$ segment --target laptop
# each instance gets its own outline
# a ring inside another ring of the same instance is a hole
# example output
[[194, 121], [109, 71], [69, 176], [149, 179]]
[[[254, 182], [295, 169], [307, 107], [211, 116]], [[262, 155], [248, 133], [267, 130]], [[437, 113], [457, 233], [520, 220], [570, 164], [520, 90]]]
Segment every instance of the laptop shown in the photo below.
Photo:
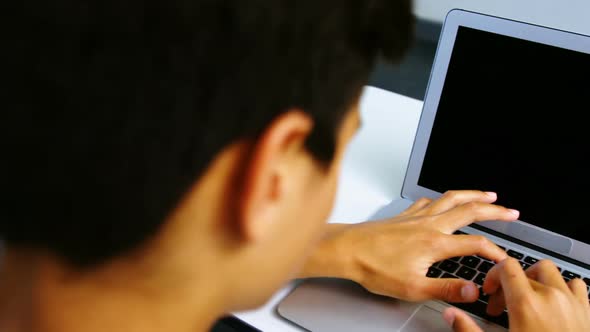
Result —
[[[588, 214], [590, 183], [590, 127], [584, 116], [590, 109], [590, 37], [573, 33], [462, 10], [452, 10], [445, 19], [400, 199], [392, 202], [375, 213], [371, 219], [382, 219], [396, 215], [421, 197], [437, 198], [447, 190], [476, 189], [499, 192], [499, 204], [521, 210], [520, 220], [513, 223], [486, 221], [461, 228], [460, 233], [484, 235], [506, 250], [509, 255], [519, 260], [525, 269], [541, 259], [551, 259], [557, 264], [566, 280], [581, 276], [590, 285], [590, 218]], [[279, 303], [277, 310], [279, 315], [304, 329], [320, 332], [379, 331], [450, 331], [441, 314], [446, 307], [454, 305], [470, 313], [486, 331], [506, 331], [508, 324], [507, 312], [498, 317], [488, 317], [485, 313], [488, 298], [482, 293], [478, 301], [472, 304], [460, 304], [435, 301], [412, 303], [371, 294], [353, 282], [334, 279], [312, 279], [304, 281]], [[475, 256], [453, 258], [437, 263], [429, 269], [428, 276], [434, 278], [465, 278], [481, 285], [493, 263]]]

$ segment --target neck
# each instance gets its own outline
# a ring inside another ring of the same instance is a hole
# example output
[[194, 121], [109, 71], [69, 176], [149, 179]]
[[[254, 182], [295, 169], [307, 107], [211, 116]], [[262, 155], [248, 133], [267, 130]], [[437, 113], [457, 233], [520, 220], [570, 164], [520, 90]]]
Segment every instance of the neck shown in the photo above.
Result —
[[222, 288], [211, 285], [220, 285], [219, 280], [196, 280], [191, 288], [193, 295], [174, 291], [175, 285], [171, 285], [164, 291], [156, 290], [155, 284], [161, 287], [160, 280], [132, 278], [133, 274], [127, 273], [119, 266], [83, 275], [65, 272], [61, 265], [37, 253], [25, 253], [8, 249], [0, 265], [0, 332], [60, 332], [79, 331], [82, 326], [86, 332], [103, 331], [140, 331], [144, 332], [179, 331], [208, 331], [215, 320], [224, 314], [223, 297], [219, 292]]

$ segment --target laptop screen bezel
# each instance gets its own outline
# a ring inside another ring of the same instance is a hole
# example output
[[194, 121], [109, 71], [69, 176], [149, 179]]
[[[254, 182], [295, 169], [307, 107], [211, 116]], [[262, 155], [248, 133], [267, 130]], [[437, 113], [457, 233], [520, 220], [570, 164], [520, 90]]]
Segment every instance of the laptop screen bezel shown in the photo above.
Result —
[[[460, 27], [465, 27], [535, 42], [580, 52], [590, 54], [590, 37], [574, 33], [496, 17], [468, 11], [455, 9], [449, 12], [444, 22], [425, 97], [423, 108], [402, 189], [402, 197], [411, 200], [416, 200], [421, 197], [438, 198], [442, 193], [423, 187], [418, 184], [433, 125], [443, 89], [457, 34]], [[590, 245], [561, 235], [572, 243], [570, 252], [556, 252], [560, 255], [590, 265]], [[517, 238], [522, 241], [536, 244], [533, 238], [527, 238], [526, 232], [519, 231], [517, 236], [506, 223], [492, 221], [479, 223], [481, 230], [490, 229], [495, 233]], [[541, 229], [538, 227], [518, 220], [518, 224], [531, 229]], [[542, 231], [557, 235], [547, 230]]]

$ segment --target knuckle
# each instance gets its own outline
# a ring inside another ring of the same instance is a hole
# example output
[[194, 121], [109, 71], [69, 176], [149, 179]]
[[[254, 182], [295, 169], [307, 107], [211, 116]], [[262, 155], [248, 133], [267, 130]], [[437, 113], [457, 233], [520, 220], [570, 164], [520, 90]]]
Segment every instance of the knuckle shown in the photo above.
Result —
[[439, 241], [438, 237], [434, 236], [423, 236], [421, 239], [422, 244], [429, 248], [436, 247], [437, 247], [440, 241]]
[[544, 260], [540, 260], [536, 265], [537, 265], [539, 269], [544, 270], [552, 268], [557, 268], [555, 264], [550, 260], [546, 259], [542, 259]]
[[584, 288], [584, 290], [586, 285], [585, 283], [582, 279], [578, 278], [576, 278], [569, 281], [570, 285], [574, 288]]
[[452, 301], [456, 299], [455, 293], [456, 295], [455, 288], [456, 290], [455, 284], [451, 281], [447, 281], [449, 282], [446, 282], [441, 285], [440, 294], [443, 299], [448, 301]]
[[477, 202], [472, 201], [467, 203], [466, 203], [463, 205], [466, 210], [473, 213], [478, 212], [481, 208], [481, 204]]
[[458, 191], [454, 190], [448, 190], [450, 191], [446, 191], [443, 195], [444, 198], [450, 201], [456, 201], [460, 195]]
[[418, 199], [416, 203], [419, 204], [427, 204], [431, 202], [430, 198], [422, 197]]
[[485, 237], [486, 236], [478, 235], [473, 235], [473, 242], [475, 247], [479, 249], [483, 249], [492, 245], [492, 242]]
[[471, 201], [466, 203], [462, 205], [463, 212], [467, 215], [470, 215], [473, 220], [489, 219], [487, 215], [485, 214], [486, 210], [485, 209], [486, 205], [484, 203]]
[[507, 257], [505, 263], [505, 269], [509, 271], [513, 271], [519, 269], [521, 269], [521, 266], [518, 260], [512, 257]]
[[564, 300], [565, 296], [564, 292], [559, 289], [555, 287], [549, 287], [544, 291], [546, 292], [546, 296], [556, 303], [560, 303]]
[[439, 217], [435, 215], [426, 215], [422, 217], [421, 222], [423, 222], [427, 224], [432, 224], [437, 221]]
[[522, 295], [512, 301], [516, 305], [511, 308], [519, 313], [527, 312], [530, 308], [534, 307], [534, 301], [532, 297], [533, 296], [526, 294], [528, 295]]
[[442, 242], [443, 242], [443, 239], [440, 235], [440, 233], [432, 232], [424, 232], [419, 235], [419, 241], [424, 248], [426, 248], [435, 249], [440, 247]]

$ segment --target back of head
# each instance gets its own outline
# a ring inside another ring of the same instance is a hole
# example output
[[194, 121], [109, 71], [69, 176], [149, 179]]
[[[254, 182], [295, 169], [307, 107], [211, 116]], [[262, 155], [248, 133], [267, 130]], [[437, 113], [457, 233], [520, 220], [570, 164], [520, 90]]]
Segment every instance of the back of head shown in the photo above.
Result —
[[166, 218], [220, 150], [238, 139], [255, 138], [273, 119], [289, 108], [298, 107], [314, 119], [314, 129], [305, 146], [319, 162], [330, 162], [334, 149], [335, 131], [344, 112], [358, 95], [379, 55], [394, 61], [404, 53], [412, 38], [411, 2], [407, 0], [257, 0], [79, 1], [67, 0], [41, 1], [23, 0], [4, 12], [13, 35], [3, 42], [2, 81], [9, 91], [3, 104], [2, 141], [5, 146], [1, 182], [8, 198], [0, 225], [0, 237], [11, 246], [36, 248], [49, 251], [78, 266], [94, 265], [134, 248], [158, 232]]

